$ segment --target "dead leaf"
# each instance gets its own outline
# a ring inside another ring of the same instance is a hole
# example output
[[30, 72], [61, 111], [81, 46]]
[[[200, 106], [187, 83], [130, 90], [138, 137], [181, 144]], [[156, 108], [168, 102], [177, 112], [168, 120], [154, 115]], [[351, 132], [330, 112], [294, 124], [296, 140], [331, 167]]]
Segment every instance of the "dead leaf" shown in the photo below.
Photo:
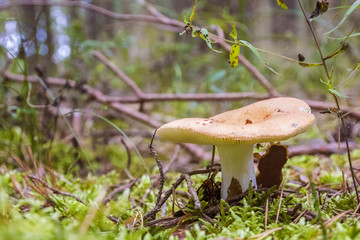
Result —
[[198, 193], [199, 195], [200, 189], [204, 189], [203, 194], [202, 200], [208, 202], [208, 206], [213, 206], [217, 204], [220, 200], [221, 182], [215, 182], [215, 176], [217, 175], [218, 171], [215, 171], [211, 176], [210, 178], [205, 180], [202, 184], [197, 190], [197, 195]]
[[258, 168], [259, 172], [258, 176], [256, 177], [257, 183], [260, 186], [265, 187], [280, 186], [282, 179], [282, 169], [287, 161], [288, 157], [288, 152], [287, 147], [279, 144], [273, 144], [268, 148], [266, 152], [259, 160]]
[[242, 189], [240, 184], [238, 180], [233, 177], [231, 181], [230, 185], [227, 191], [227, 199], [229, 199], [236, 196], [240, 195], [242, 193]]
[[298, 61], [302, 62], [305, 61], [305, 57], [300, 53], [298, 55]]
[[322, 1], [317, 1], [317, 3], [315, 9], [311, 14], [310, 19], [314, 19], [318, 17], [323, 14], [328, 10], [329, 2], [326, 1], [328, 0], [320, 0]]

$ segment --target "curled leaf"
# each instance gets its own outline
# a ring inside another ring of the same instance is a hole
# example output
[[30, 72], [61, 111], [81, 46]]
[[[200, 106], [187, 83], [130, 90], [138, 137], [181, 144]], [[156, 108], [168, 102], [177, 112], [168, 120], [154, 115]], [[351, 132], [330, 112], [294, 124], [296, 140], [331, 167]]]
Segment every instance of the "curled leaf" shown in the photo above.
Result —
[[212, 42], [209, 36], [208, 30], [204, 28], [194, 28], [192, 34], [193, 38], [194, 37], [200, 36], [203, 40], [205, 40], [206, 43], [210, 49], [218, 53], [220, 53], [222, 52], [214, 49], [213, 48], [211, 44]]
[[326, 12], [328, 10], [329, 2], [326, 1], [328, 0], [320, 0], [322, 1], [317, 1], [316, 6], [313, 12], [311, 13], [310, 20], [314, 20], [315, 19]]
[[240, 53], [240, 45], [235, 44], [231, 46], [230, 55], [230, 63], [231, 67], [232, 67], [236, 68], [238, 65], [238, 57]]
[[299, 52], [298, 57], [298, 61], [302, 62], [305, 61], [305, 57], [301, 54]]

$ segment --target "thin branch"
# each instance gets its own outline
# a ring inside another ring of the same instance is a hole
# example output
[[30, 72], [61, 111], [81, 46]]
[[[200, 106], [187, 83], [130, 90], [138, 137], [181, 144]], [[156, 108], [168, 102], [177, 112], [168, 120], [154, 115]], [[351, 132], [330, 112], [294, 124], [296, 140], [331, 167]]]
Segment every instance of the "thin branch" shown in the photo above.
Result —
[[136, 97], [140, 100], [141, 100], [143, 93], [141, 89], [137, 86], [135, 82], [131, 79], [123, 72], [112, 62], [103, 54], [99, 51], [95, 51], [94, 54], [94, 56], [100, 60], [102, 62], [109, 68], [121, 79], [132, 89]]
[[169, 161], [169, 162], [164, 168], [164, 173], [167, 173], [171, 167], [172, 165], [178, 157], [180, 152], [180, 145], [177, 144], [175, 147], [174, 153], [173, 154]]
[[[340, 152], [342, 152], [346, 151], [346, 143], [342, 141], [339, 145], [337, 142], [333, 143], [327, 143], [323, 142], [315, 143], [316, 142], [306, 145], [302, 145], [290, 146], [288, 149], [288, 156], [291, 157], [301, 155], [313, 155], [318, 154], [329, 155], [334, 154], [338, 152], [338, 147], [340, 147]], [[349, 145], [350, 149], [353, 150], [357, 148], [358, 144], [355, 142], [350, 142]]]
[[171, 188], [167, 191], [165, 193], [163, 198], [156, 204], [154, 208], [148, 212], [143, 216], [144, 221], [148, 219], [149, 218], [153, 218], [156, 214], [158, 212], [161, 210], [161, 207], [166, 201], [170, 196], [172, 193], [173, 189], [176, 189], [183, 181], [185, 179], [183, 175], [181, 175], [179, 179], [174, 183], [173, 183]]
[[[355, 174], [352, 166], [352, 162], [351, 158], [350, 149], [347, 136], [347, 130], [345, 124], [345, 122], [343, 118], [341, 118], [342, 112], [342, 108], [341, 110], [340, 105], [337, 97], [334, 93], [330, 93], [333, 97], [337, 107], [339, 114], [338, 112], [338, 117], [340, 120], [341, 124], [343, 128], [345, 141], [346, 145], [348, 161], [355, 190], [358, 204], [360, 203], [360, 199], [358, 190], [356, 184], [355, 178]], [[301, 9], [305, 19], [309, 27], [315, 42], [322, 61], [325, 72], [330, 82], [332, 80], [329, 72], [327, 67], [326, 60], [323, 56], [321, 48], [318, 39], [310, 21], [305, 11], [301, 2], [301, 0], [298, 0], [298, 3]]]
[[120, 141], [124, 147], [126, 151], [128, 159], [127, 158], [127, 163], [126, 168], [129, 170], [131, 163], [131, 161], [132, 159], [130, 150], [123, 137], [122, 137]]
[[200, 201], [196, 192], [192, 186], [192, 182], [190, 176], [188, 174], [184, 174], [184, 177], [186, 181], [188, 189], [188, 192], [193, 196], [194, 200], [194, 207], [196, 210], [200, 210], [201, 209], [201, 205]]
[[[271, 97], [277, 97], [281, 95], [276, 91], [272, 85], [264, 75], [253, 65], [241, 54], [239, 54], [238, 58], [240, 63], [252, 74], [254, 78], [258, 80], [261, 85], [266, 89]], [[218, 37], [213, 35], [212, 40], [216, 42], [221, 46], [227, 51], [230, 52], [231, 48], [231, 46], [224, 41], [221, 37]], [[219, 27], [217, 27], [217, 32], [219, 36], [223, 36], [224, 35], [223, 30]]]
[[179, 27], [179, 28], [184, 25], [179, 21], [167, 18], [161, 18], [149, 15], [127, 14], [122, 14], [116, 13], [101, 7], [82, 1], [71, 1], [63, 0], [59, 1], [27, 0], [20, 0], [14, 1], [12, 0], [5, 4], [0, 4], [0, 10], [6, 10], [13, 7], [20, 6], [50, 6], [73, 7], [77, 7], [89, 10], [105, 16], [115, 20], [122, 21], [136, 21], [161, 24]]
[[[76, 83], [73, 81], [60, 78], [48, 78], [47, 81], [49, 85], [66, 86], [79, 90], [88, 95], [100, 103], [106, 104], [106, 105], [115, 110], [122, 113], [128, 117], [129, 117], [145, 124], [146, 125], [156, 128], [162, 125], [159, 121], [144, 113], [136, 110], [123, 104], [116, 102], [106, 102], [106, 96], [100, 91], [85, 84], [80, 86], [81, 87], [76, 87]], [[179, 144], [190, 153], [195, 158], [200, 159], [205, 156], [205, 151], [200, 147], [196, 145], [192, 144], [183, 143]], [[21, 82], [25, 79], [23, 75], [18, 75], [6, 72], [3, 76], [7, 79]], [[27, 79], [30, 82], [34, 83], [38, 83], [35, 76], [28, 76]]]
[[[175, 190], [185, 179], [185, 177], [183, 173], [176, 182], [172, 184], [172, 186], [165, 192], [164, 196], [153, 209], [146, 213], [143, 217], [144, 221], [148, 219], [149, 218], [151, 218], [156, 215], [156, 213], [160, 211], [162, 206], [170, 196], [172, 193], [174, 188]], [[187, 175], [192, 176], [192, 175], [210, 173], [208, 172], [213, 171], [210, 169], [202, 169], [193, 171], [187, 173]]]
[[[66, 7], [80, 7], [88, 10], [93, 11], [108, 17], [116, 20], [137, 21], [141, 21], [146, 22], [163, 24], [172, 27], [178, 27], [179, 31], [184, 28], [184, 23], [167, 17], [160, 13], [153, 7], [149, 3], [144, 3], [147, 9], [153, 16], [149, 15], [121, 14], [116, 13], [111, 11], [92, 4], [86, 3], [79, 1], [67, 1], [65, 0], [57, 2], [56, 1], [24, 0], [18, 0], [6, 4], [0, 5], [0, 9], [7, 9], [11, 7], [23, 5], [27, 5], [50, 6], [54, 5]], [[244, 56], [240, 54], [238, 58], [240, 63], [253, 75], [255, 79], [259, 81], [262, 86], [269, 92], [270, 96], [275, 97], [280, 95], [273, 87], [264, 75], [262, 75], [258, 69], [247, 60]], [[217, 41], [224, 48], [229, 52], [231, 47], [223, 40], [217, 37], [211, 36], [212, 40]], [[222, 29], [219, 27], [217, 27], [219, 37], [220, 36], [224, 36]]]
[[40, 182], [43, 186], [51, 190], [54, 194], [58, 194], [59, 195], [71, 197], [78, 201], [79, 202], [85, 205], [88, 205], [85, 202], [75, 195], [71, 193], [60, 191], [62, 190], [56, 189], [52, 187], [47, 183], [43, 180], [37, 177], [33, 176], [28, 176], [32, 181], [36, 180], [36, 181]]
[[110, 200], [114, 198], [116, 194], [120, 193], [127, 189], [131, 189], [135, 184], [138, 180], [139, 179], [135, 179], [124, 185], [121, 185], [115, 188], [107, 197], [102, 200], [103, 204], [105, 204], [109, 202]]
[[158, 157], [158, 155], [153, 146], [153, 141], [156, 134], [157, 129], [156, 128], [151, 139], [149, 146], [149, 150], [150, 154], [155, 160], [159, 169], [160, 180], [159, 185], [159, 190], [155, 205], [156, 205], [160, 202], [162, 194], [163, 187], [165, 182], [165, 177], [162, 164]]
[[[270, 96], [256, 93], [251, 92], [247, 93], [231, 93], [209, 94], [205, 93], [189, 94], [152, 94], [146, 93], [142, 98], [141, 102], [172, 101], [236, 101], [248, 99], [255, 100], [267, 99]], [[79, 90], [75, 81], [61, 78], [48, 77], [47, 80], [48, 85], [59, 86], [67, 86], [74, 89], [83, 91], [92, 97], [97, 101], [108, 105], [118, 111], [127, 113], [132, 112], [136, 112], [136, 110], [129, 108], [121, 103], [140, 103], [139, 99], [136, 97], [114, 97], [105, 95], [100, 91], [85, 84], [81, 85]], [[305, 99], [305, 100], [313, 110], [327, 110], [336, 107], [336, 104], [327, 102]], [[142, 122], [153, 127], [157, 127], [162, 124], [151, 118], [146, 114], [139, 112], [140, 114], [128, 115]], [[354, 109], [350, 107], [342, 107], [343, 113], [360, 120], [360, 111], [353, 111], [359, 109]], [[23, 82], [25, 77], [22, 75], [5, 72], [3, 75], [6, 79], [14, 81]], [[38, 83], [36, 76], [31, 75], [26, 78], [31, 83]], [[143, 122], [141, 119], [144, 117]]]

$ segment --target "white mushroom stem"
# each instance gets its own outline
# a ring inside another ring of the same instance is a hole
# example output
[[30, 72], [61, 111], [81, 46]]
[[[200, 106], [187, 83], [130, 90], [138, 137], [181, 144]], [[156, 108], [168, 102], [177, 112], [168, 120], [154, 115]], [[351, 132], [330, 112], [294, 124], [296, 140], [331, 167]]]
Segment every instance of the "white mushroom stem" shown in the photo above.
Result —
[[221, 199], [226, 199], [228, 189], [233, 178], [237, 179], [241, 186], [243, 193], [247, 190], [249, 186], [249, 182], [252, 181], [252, 185], [255, 189], [257, 187], [256, 183], [256, 179], [254, 166], [253, 155], [253, 144], [238, 144], [234, 145], [233, 144], [229, 145], [217, 145], [221, 163], [222, 174], [221, 195]]

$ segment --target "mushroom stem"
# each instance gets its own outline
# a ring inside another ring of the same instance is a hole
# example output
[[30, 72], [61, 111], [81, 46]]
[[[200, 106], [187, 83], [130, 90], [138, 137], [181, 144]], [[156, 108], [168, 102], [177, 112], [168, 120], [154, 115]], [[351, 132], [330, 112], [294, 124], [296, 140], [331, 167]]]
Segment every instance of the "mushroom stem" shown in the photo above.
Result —
[[226, 199], [228, 194], [228, 189], [230, 185], [233, 177], [239, 181], [241, 187], [241, 191], [244, 192], [248, 189], [250, 180], [252, 181], [252, 185], [255, 189], [257, 187], [256, 180], [253, 158], [253, 144], [238, 144], [234, 145], [217, 145], [221, 163], [222, 174], [221, 195], [221, 199]]

